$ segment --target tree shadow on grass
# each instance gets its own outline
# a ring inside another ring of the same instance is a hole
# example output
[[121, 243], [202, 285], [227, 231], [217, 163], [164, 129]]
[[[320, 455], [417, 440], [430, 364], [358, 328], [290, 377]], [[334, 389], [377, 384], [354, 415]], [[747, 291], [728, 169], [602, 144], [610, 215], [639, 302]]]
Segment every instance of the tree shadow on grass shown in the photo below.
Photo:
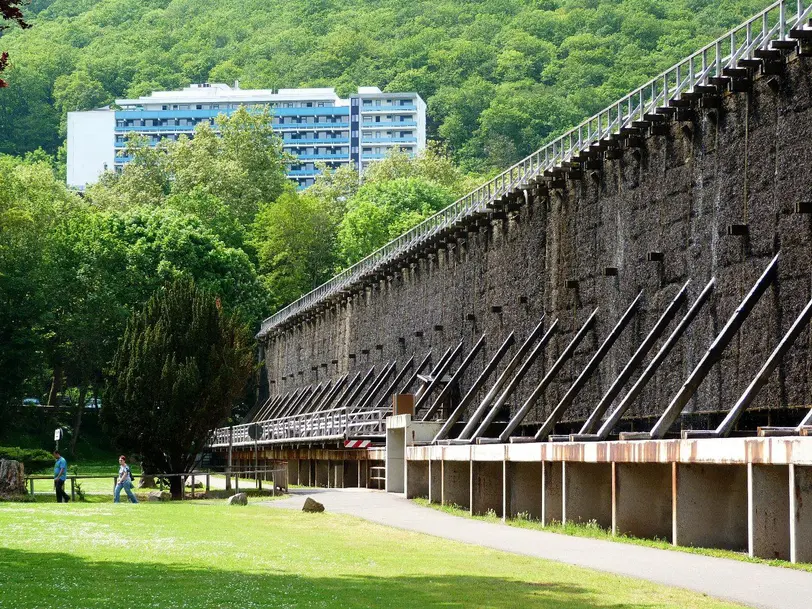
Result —
[[[279, 571], [251, 572], [251, 556], [245, 556], [244, 570], [238, 571], [173, 564], [168, 565], [146, 562], [149, 557], [133, 556], [132, 562], [94, 561], [61, 552], [31, 552], [0, 547], [0, 608], [19, 609], [138, 607], [168, 608], [183, 607], [198, 609], [266, 607], [270, 608], [423, 609], [431, 607], [496, 609], [520, 607], [524, 609], [631, 609], [654, 608], [657, 604], [634, 604], [612, 603], [606, 592], [579, 586], [549, 582], [525, 582], [493, 577], [465, 576], [402, 576], [388, 577], [368, 576], [334, 577], [328, 572], [316, 577], [293, 575]], [[200, 554], [206, 553], [206, 545], [201, 545]]]

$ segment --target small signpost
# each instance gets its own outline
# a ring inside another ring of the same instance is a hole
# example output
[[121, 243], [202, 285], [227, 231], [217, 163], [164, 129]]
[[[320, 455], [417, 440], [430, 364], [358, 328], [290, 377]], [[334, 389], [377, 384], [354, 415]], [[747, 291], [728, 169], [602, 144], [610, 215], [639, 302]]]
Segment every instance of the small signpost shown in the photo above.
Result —
[[62, 437], [62, 430], [61, 428], [57, 428], [54, 432], [54, 440], [56, 444], [55, 448], [58, 452], [58, 447], [59, 441]]
[[255, 442], [254, 449], [254, 473], [256, 481], [256, 485], [261, 489], [261, 481], [258, 474], [258, 440], [262, 434], [262, 426], [256, 423], [248, 426], [248, 435]]

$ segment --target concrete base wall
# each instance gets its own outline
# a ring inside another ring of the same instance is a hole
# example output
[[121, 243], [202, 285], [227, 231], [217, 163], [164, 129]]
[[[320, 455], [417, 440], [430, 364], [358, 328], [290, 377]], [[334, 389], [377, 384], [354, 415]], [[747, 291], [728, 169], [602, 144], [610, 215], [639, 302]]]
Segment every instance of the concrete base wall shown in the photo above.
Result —
[[612, 529], [613, 534], [627, 534], [638, 537], [667, 539], [671, 542], [672, 534], [672, 464], [614, 464], [614, 487]]
[[594, 520], [602, 528], [610, 528], [612, 524], [612, 471], [611, 464], [604, 464], [569, 462], [563, 462], [564, 494], [563, 513], [562, 522], [576, 522], [587, 523]]
[[543, 468], [542, 522], [545, 526], [555, 522], [563, 522], [563, 464], [556, 462], [542, 462]]
[[470, 462], [464, 461], [442, 461], [442, 504], [447, 505], [456, 505], [465, 509], [470, 509]]
[[405, 493], [407, 498], [411, 499], [417, 497], [428, 498], [429, 494], [429, 461], [407, 461]]
[[442, 473], [443, 469], [442, 465], [442, 461], [436, 460], [429, 460], [429, 500], [433, 503], [442, 504]]
[[744, 551], [748, 549], [747, 508], [747, 467], [740, 465], [711, 465], [677, 464], [676, 468], [673, 541], [674, 545], [708, 547]]
[[789, 466], [763, 466], [748, 464], [748, 529], [749, 533], [748, 548], [750, 556], [786, 560], [790, 560], [790, 547]]
[[812, 562], [812, 466], [806, 466], [790, 465], [790, 488], [792, 495], [790, 502], [791, 509], [790, 516], [791, 562]]
[[482, 515], [492, 511], [499, 517], [503, 517], [503, 495], [504, 491], [503, 482], [503, 462], [471, 462], [471, 498], [470, 505], [471, 513], [475, 515]]
[[505, 502], [504, 513], [506, 518], [515, 518], [520, 515], [525, 518], [542, 521], [543, 472], [543, 462], [506, 462], [505, 486]]

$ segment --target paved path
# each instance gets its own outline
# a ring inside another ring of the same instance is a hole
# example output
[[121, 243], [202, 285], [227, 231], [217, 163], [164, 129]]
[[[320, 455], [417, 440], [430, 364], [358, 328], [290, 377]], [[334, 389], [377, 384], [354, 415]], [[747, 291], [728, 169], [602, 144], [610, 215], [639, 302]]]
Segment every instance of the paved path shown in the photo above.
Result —
[[347, 514], [382, 524], [499, 550], [567, 563], [652, 581], [658, 583], [692, 590], [712, 596], [764, 609], [810, 609], [812, 605], [812, 573], [758, 564], [612, 542], [523, 529], [454, 516], [433, 509], [420, 506], [397, 495], [363, 489], [310, 489], [292, 491], [293, 497], [266, 503], [275, 508], [301, 509], [305, 496], [310, 496], [324, 504], [328, 512]]

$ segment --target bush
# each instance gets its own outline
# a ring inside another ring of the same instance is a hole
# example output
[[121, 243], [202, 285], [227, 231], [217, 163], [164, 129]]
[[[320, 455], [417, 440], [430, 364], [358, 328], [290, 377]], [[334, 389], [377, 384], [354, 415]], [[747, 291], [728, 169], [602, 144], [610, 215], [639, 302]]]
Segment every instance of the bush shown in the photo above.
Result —
[[54, 460], [51, 454], [44, 450], [40, 449], [24, 449], [17, 447], [0, 447], [0, 459], [13, 460], [22, 462], [26, 473], [36, 471], [52, 464]]

